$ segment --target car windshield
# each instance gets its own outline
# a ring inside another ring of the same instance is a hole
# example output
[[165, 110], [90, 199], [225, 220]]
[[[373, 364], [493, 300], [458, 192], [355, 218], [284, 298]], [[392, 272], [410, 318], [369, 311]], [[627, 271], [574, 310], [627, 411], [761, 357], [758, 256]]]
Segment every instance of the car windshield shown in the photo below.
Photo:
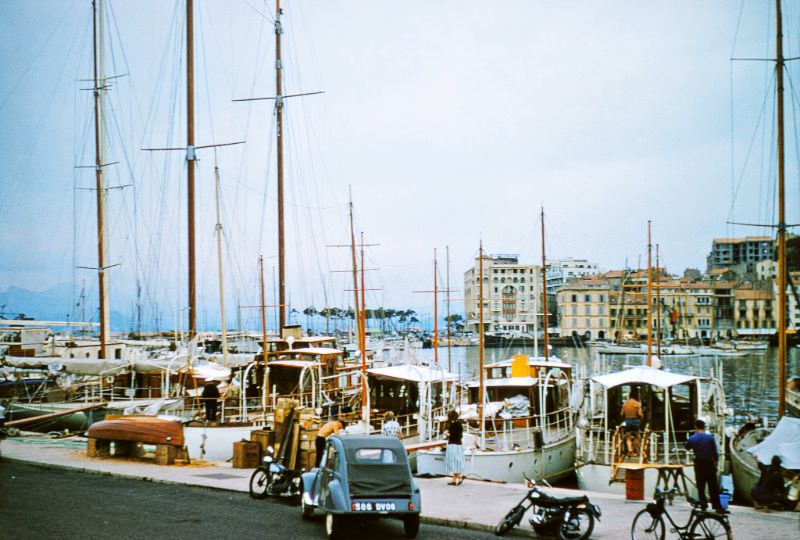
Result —
[[355, 453], [355, 462], [359, 464], [393, 464], [398, 463], [398, 457], [392, 449], [382, 448], [360, 448]]

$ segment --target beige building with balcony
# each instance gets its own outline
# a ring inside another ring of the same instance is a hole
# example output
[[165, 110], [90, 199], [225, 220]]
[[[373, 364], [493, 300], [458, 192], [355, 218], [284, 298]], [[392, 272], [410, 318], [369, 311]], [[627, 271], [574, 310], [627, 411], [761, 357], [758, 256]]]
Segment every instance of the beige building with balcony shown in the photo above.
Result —
[[[541, 290], [540, 281], [541, 277], [540, 266], [519, 264], [518, 255], [483, 255], [483, 305], [484, 331], [495, 332], [533, 332], [538, 322], [540, 332], [542, 319], [536, 320], [536, 313], [540, 312]], [[468, 269], [464, 275], [466, 330], [478, 332], [480, 312], [478, 307], [480, 291], [479, 271], [480, 259], [476, 257], [473, 267]]]
[[760, 336], [767, 336], [776, 333], [776, 321], [777, 317], [775, 300], [773, 295], [773, 291], [769, 290], [739, 288], [733, 293], [734, 305], [734, 322], [736, 334], [741, 337]]

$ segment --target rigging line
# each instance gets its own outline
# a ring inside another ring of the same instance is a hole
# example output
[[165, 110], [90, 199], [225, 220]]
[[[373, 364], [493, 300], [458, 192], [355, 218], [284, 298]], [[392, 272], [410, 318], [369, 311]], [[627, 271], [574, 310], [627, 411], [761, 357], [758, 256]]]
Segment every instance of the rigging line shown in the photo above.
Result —
[[[791, 95], [793, 99], [791, 101], [792, 106], [791, 110], [792, 110], [793, 125], [797, 126], [798, 124], [797, 108], [798, 102], [795, 84], [794, 86], [793, 81], [788, 69], [787, 71], [787, 77]], [[800, 139], [796, 135], [794, 138], [796, 160], [800, 155], [800, 145], [799, 147]], [[800, 182], [798, 182], [798, 193], [800, 196]]]
[[270, 11], [268, 10], [264, 12], [260, 11], [257, 7], [253, 6], [248, 0], [240, 0], [244, 3], [264, 19], [268, 20], [272, 24], [274, 24], [275, 20]]
[[[56, 104], [55, 96], [60, 85], [67, 66], [71, 62], [62, 62], [55, 78], [55, 83], [50, 86], [50, 92], [45, 101], [45, 106], [41, 108], [41, 114], [38, 121], [33, 124], [33, 132], [24, 145], [27, 151], [22, 157], [16, 170], [12, 173], [4, 190], [7, 194], [0, 206], [0, 214], [6, 214], [16, 206], [16, 200], [23, 190], [18, 189], [18, 184], [23, 172], [30, 172], [30, 164], [46, 121], [51, 119], [50, 111]], [[76, 32], [72, 34], [72, 40], [67, 50], [66, 58], [71, 58], [73, 50], [79, 37], [87, 38], [87, 24], [83, 25], [84, 33]], [[80, 70], [81, 66], [76, 66], [76, 72]]]
[[[49, 44], [55, 33], [65, 22], [61, 16], [55, 18], [55, 23], [52, 29], [49, 33], [46, 39], [27, 66], [24, 71], [19, 77], [11, 89], [0, 104], [0, 111], [2, 111], [10, 99], [16, 91], [45, 50], [49, 50]], [[65, 25], [66, 28], [75, 28], [71, 25]]]
[[745, 159], [742, 165], [738, 181], [736, 184], [729, 211], [729, 216], [733, 216], [735, 203], [743, 180], [746, 173], [747, 166], [750, 161], [751, 156], [754, 149], [757, 136], [760, 129], [764, 129], [762, 126], [762, 122], [766, 115], [766, 110], [768, 102], [767, 94], [765, 93], [758, 119], [753, 129], [753, 132], [745, 155]]
[[[216, 144], [215, 133], [211, 103], [211, 94], [208, 79], [208, 64], [206, 50], [206, 46], [204, 37], [205, 33], [203, 23], [203, 17], [197, 17], [199, 29], [198, 33], [203, 63], [203, 76], [206, 92], [206, 101], [208, 112], [208, 120], [210, 128], [210, 136], [212, 144]], [[207, 6], [203, 3], [201, 3], [201, 9]]]

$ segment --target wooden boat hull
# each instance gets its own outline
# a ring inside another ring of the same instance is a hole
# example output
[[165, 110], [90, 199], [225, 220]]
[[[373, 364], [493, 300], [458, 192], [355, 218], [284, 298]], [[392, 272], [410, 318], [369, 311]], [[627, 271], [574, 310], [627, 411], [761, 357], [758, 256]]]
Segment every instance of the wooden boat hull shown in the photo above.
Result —
[[166, 419], [150, 416], [125, 416], [106, 420], [92, 424], [89, 428], [87, 436], [96, 439], [120, 441], [133, 441], [148, 444], [165, 444], [184, 447], [185, 442], [182, 422], [178, 420]]
[[[523, 473], [530, 477], [554, 482], [564, 478], [574, 471], [575, 445], [575, 435], [570, 435], [563, 439], [535, 449], [525, 449], [506, 451], [483, 451], [475, 449], [466, 449], [464, 459], [464, 474], [471, 477], [501, 482], [520, 483], [524, 482]], [[446, 475], [444, 448], [432, 450], [422, 450], [417, 452], [417, 473], [423, 475]]]
[[732, 440], [730, 446], [730, 458], [732, 475], [737, 496], [751, 504], [753, 501], [750, 491], [758, 481], [760, 477], [760, 472], [755, 457], [746, 450], [753, 447], [770, 434], [771, 429], [759, 427], [742, 433], [738, 433]]

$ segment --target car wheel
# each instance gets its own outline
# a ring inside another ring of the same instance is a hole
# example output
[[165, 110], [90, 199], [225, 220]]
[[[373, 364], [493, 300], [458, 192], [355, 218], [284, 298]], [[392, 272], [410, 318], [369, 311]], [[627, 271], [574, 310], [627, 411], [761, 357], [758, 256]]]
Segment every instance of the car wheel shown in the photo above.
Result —
[[327, 537], [333, 540], [337, 539], [341, 537], [342, 520], [341, 517], [334, 514], [330, 512], [327, 512], [325, 518], [325, 531]]
[[306, 503], [305, 496], [301, 495], [300, 500], [302, 515], [303, 519], [309, 519], [313, 516], [314, 507]]
[[403, 517], [404, 531], [406, 538], [415, 538], [418, 533], [420, 525], [420, 518], [419, 514], [414, 514]]

